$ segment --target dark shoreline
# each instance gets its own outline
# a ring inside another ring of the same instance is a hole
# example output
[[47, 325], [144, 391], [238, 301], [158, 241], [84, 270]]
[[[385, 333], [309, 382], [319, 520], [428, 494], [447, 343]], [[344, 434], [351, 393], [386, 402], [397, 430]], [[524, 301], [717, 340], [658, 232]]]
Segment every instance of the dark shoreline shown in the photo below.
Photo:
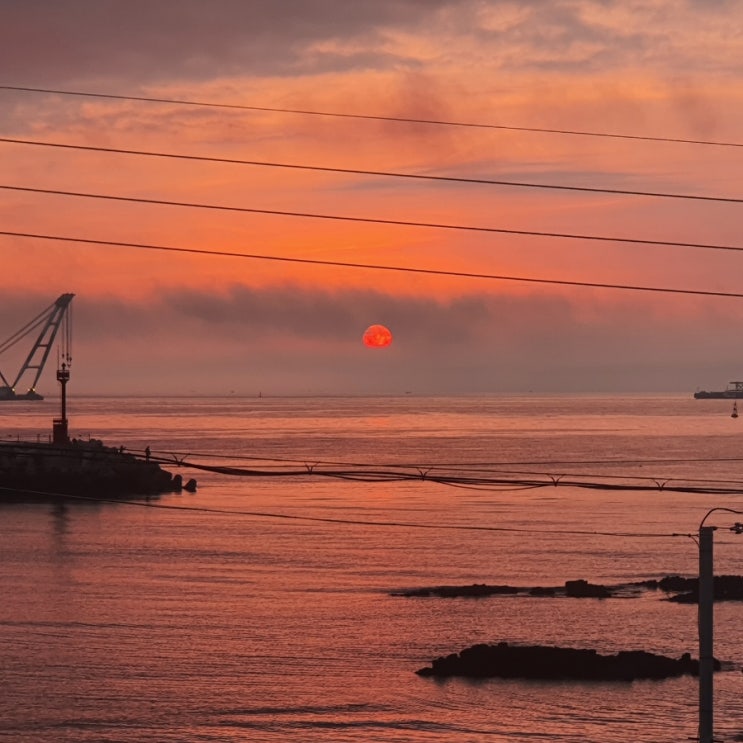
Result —
[[[442, 586], [418, 588], [392, 592], [392, 596], [415, 598], [485, 598], [499, 596], [554, 597], [579, 598], [621, 598], [626, 599], [637, 598], [643, 591], [662, 591], [667, 594], [666, 600], [679, 603], [698, 603], [698, 577], [666, 576], [660, 579], [653, 579], [609, 586], [600, 584], [593, 584], [583, 579], [567, 581], [563, 586], [549, 587], [540, 586], [530, 587], [503, 585], [474, 584], [458, 586]], [[714, 576], [714, 601], [743, 601], [743, 576], [733, 575]]]

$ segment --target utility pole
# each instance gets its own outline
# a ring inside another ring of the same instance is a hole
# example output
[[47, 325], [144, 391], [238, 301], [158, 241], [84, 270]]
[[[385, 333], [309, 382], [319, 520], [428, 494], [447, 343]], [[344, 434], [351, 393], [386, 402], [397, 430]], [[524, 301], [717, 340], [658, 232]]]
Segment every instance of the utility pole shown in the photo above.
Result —
[[713, 560], [713, 535], [715, 527], [701, 525], [699, 531], [698, 622], [699, 645], [699, 743], [713, 743], [713, 675], [714, 671], [713, 638], [714, 577]]
[[[714, 580], [713, 555], [713, 535], [716, 527], [705, 525], [705, 521], [713, 512], [723, 512], [739, 514], [743, 512], [725, 507], [716, 507], [709, 510], [700, 523], [698, 543], [699, 551], [698, 608], [699, 662], [699, 718], [698, 739], [699, 743], [713, 743], [713, 677], [714, 669], [713, 636]], [[729, 529], [736, 534], [743, 534], [743, 523], [737, 522]]]

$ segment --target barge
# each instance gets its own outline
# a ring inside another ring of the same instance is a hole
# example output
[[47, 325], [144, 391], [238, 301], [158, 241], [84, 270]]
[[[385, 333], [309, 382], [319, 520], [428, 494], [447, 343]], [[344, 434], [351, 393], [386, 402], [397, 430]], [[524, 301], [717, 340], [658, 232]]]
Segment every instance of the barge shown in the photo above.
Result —
[[717, 391], [713, 391], [699, 390], [694, 393], [694, 399], [734, 399], [743, 398], [743, 382], [739, 381], [729, 382], [728, 386], [725, 390]]

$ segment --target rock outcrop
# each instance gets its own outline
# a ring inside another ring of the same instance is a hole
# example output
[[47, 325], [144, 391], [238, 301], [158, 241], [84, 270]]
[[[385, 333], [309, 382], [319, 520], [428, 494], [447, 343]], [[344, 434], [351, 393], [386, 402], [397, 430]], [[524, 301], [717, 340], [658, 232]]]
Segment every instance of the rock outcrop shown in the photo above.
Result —
[[[475, 678], [517, 678], [547, 680], [632, 681], [638, 679], [661, 679], [686, 675], [698, 675], [700, 665], [687, 652], [677, 659], [642, 651], [623, 651], [613, 655], [601, 655], [592, 649], [578, 649], [544, 646], [519, 646], [501, 642], [495, 645], [478, 644], [457, 653], [435, 659], [430, 666], [417, 671], [417, 675], [440, 677], [457, 676]], [[719, 662], [715, 661], [715, 670], [719, 670]]]
[[[665, 592], [669, 601], [684, 603], [698, 603], [698, 577], [667, 576], [660, 579], [654, 579], [609, 586], [591, 583], [584, 579], [566, 581], [563, 586], [546, 587], [540, 586], [529, 587], [479, 583], [459, 586], [449, 585], [409, 589], [395, 592], [391, 595], [409, 597], [472, 598], [514, 595], [541, 597], [596, 598], [630, 598], [639, 596], [643, 591], [658, 590]], [[726, 601], [743, 601], [743, 576], [731, 575], [714, 576], [714, 598], [715, 602]]]

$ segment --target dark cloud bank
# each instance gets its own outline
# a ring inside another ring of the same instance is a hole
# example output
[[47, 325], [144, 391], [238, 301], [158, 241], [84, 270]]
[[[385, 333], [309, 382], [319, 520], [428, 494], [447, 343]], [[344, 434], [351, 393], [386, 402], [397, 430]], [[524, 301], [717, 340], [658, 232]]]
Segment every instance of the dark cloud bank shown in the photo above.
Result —
[[[248, 395], [257, 390], [279, 394], [332, 393], [352, 394], [402, 392], [438, 393], [683, 391], [724, 385], [737, 375], [737, 350], [726, 340], [726, 325], [716, 318], [719, 335], [705, 332], [713, 318], [700, 316], [698, 324], [674, 319], [641, 303], [593, 301], [594, 312], [586, 314], [586, 301], [577, 306], [561, 296], [510, 297], [482, 294], [449, 300], [413, 297], [396, 297], [373, 291], [318, 291], [293, 287], [262, 289], [235, 286], [228, 292], [169, 291], [150, 301], [140, 303], [79, 297], [74, 300], [75, 381], [79, 392], [197, 392], [205, 394], [235, 390]], [[0, 338], [5, 339], [49, 303], [49, 298], [4, 296]], [[372, 323], [388, 324], [395, 337], [392, 347], [381, 351], [365, 349], [360, 339], [365, 328]], [[20, 363], [19, 354], [0, 357], [0, 368], [8, 377]], [[731, 335], [736, 318], [727, 320]], [[46, 387], [54, 386], [51, 374]]]

